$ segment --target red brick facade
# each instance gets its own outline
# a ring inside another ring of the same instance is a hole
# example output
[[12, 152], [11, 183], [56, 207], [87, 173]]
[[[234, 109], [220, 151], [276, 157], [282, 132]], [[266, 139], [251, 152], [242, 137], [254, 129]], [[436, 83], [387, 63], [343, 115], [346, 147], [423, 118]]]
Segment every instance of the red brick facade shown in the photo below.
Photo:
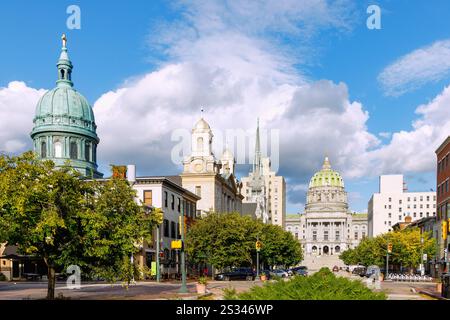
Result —
[[443, 143], [436, 151], [437, 159], [437, 220], [440, 221], [450, 218], [450, 152], [450, 137], [448, 137]]

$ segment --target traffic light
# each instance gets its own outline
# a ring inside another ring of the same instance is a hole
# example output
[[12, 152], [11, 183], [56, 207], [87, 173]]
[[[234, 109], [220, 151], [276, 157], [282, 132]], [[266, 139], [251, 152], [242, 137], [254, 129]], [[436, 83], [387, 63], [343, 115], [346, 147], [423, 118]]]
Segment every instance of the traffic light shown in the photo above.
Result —
[[388, 253], [392, 253], [392, 246], [393, 248], [392, 243], [388, 243], [388, 248], [387, 249]]
[[255, 246], [257, 251], [259, 251], [262, 247], [262, 242], [258, 240], [257, 242], [256, 240]]
[[442, 239], [445, 240], [447, 239], [448, 229], [448, 225], [447, 221], [443, 221], [442, 224]]

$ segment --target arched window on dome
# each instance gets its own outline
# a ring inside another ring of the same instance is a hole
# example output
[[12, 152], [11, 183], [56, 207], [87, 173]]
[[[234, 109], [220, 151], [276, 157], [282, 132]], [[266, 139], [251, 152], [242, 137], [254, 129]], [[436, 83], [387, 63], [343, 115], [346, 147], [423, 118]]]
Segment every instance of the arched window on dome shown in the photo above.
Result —
[[201, 152], [202, 150], [203, 152], [203, 139], [204, 138], [201, 137], [197, 138], [197, 150]]
[[65, 70], [63, 69], [60, 70], [61, 75], [61, 79], [65, 79]]
[[41, 158], [46, 158], [47, 156], [47, 146], [45, 141], [44, 141], [42, 142], [41, 143]]
[[57, 139], [54, 143], [54, 157], [57, 158], [62, 158], [62, 145], [60, 141], [58, 140]]
[[85, 159], [86, 161], [90, 161], [91, 159], [90, 155], [91, 151], [90, 143], [86, 142], [85, 145]]
[[70, 158], [73, 159], [77, 159], [78, 157], [78, 147], [76, 142], [71, 142], [70, 145]]

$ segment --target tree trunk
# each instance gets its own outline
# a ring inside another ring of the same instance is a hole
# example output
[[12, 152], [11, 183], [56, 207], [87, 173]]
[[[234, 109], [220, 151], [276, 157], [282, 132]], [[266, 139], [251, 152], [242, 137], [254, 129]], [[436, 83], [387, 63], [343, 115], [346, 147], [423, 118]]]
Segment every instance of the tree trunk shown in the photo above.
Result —
[[55, 270], [53, 266], [48, 266], [48, 284], [47, 299], [50, 300], [54, 300], [55, 298], [55, 281], [56, 283], [55, 274]]

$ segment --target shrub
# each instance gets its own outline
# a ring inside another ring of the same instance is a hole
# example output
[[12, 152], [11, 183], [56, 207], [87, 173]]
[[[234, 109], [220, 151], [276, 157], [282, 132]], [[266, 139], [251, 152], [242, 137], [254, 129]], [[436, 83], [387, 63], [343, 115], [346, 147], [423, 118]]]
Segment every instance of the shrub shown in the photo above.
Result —
[[7, 280], [6, 276], [2, 273], [0, 273], [0, 281], [6, 281]]
[[223, 299], [226, 300], [238, 300], [238, 295], [237, 297], [236, 289], [232, 287], [228, 287], [230, 288], [226, 288], [222, 289], [223, 295]]
[[297, 276], [293, 277], [290, 281], [278, 281], [264, 284], [263, 286], [254, 286], [247, 292], [239, 294], [238, 298], [244, 300], [385, 300], [387, 296], [383, 293], [376, 293], [369, 289], [359, 280], [351, 280], [341, 277], [337, 277], [327, 268], [322, 268], [320, 271], [309, 277]]

